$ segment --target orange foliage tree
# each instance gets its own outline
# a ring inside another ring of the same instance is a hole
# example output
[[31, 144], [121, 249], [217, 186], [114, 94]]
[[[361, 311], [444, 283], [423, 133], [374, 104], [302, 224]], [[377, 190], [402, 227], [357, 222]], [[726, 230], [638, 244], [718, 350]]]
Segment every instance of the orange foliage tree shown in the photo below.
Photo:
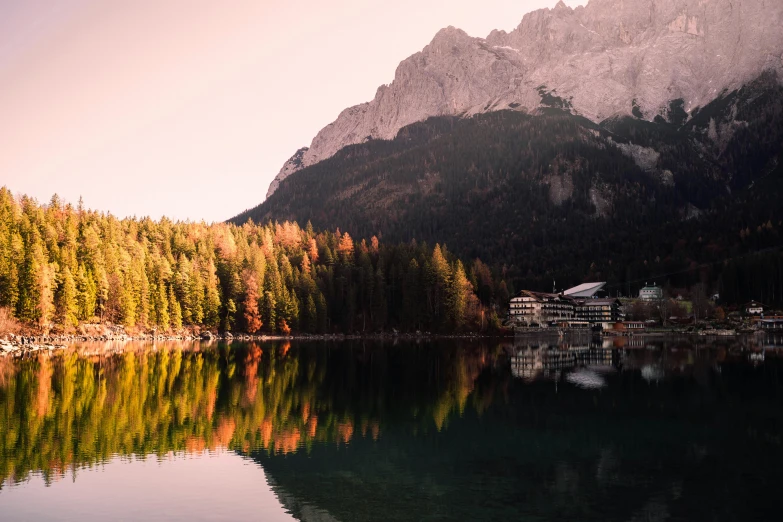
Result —
[[246, 295], [243, 304], [247, 330], [251, 334], [255, 333], [261, 328], [263, 324], [261, 320], [258, 305], [259, 296], [258, 289], [258, 284], [255, 276], [251, 271], [246, 271], [243, 275], [246, 288]]

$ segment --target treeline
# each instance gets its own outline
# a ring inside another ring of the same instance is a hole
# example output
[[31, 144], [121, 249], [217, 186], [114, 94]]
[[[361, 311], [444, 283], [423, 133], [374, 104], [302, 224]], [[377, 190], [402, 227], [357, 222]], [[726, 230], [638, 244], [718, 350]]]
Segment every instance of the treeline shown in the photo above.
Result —
[[780, 247], [768, 252], [740, 257], [724, 264], [720, 273], [718, 287], [722, 301], [726, 303], [746, 303], [752, 300], [756, 300], [768, 306], [778, 306], [783, 304], [783, 252]]
[[49, 331], [54, 327], [67, 331], [83, 323], [113, 323], [137, 330], [176, 331], [191, 325], [220, 331], [334, 333], [369, 332], [388, 329], [444, 331], [481, 330], [499, 326], [499, 309], [508, 301], [509, 289], [479, 259], [466, 266], [443, 246], [411, 243], [390, 245], [381, 243], [376, 237], [355, 242], [347, 232], [315, 232], [309, 223], [304, 229], [294, 222], [236, 225], [173, 222], [169, 220], [122, 219], [62, 203], [56, 195], [47, 206], [25, 196], [16, 198], [4, 187], [0, 191], [0, 306], [9, 310], [18, 321]]

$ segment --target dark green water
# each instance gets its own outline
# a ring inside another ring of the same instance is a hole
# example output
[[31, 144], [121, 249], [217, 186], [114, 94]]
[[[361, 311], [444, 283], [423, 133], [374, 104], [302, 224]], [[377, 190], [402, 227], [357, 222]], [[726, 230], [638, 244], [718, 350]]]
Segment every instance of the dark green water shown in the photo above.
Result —
[[587, 338], [570, 340], [462, 341], [375, 343], [158, 344], [112, 355], [110, 346], [80, 346], [66, 353], [0, 362], [0, 520], [12, 520], [602, 520], [781, 520], [783, 503], [783, 364], [770, 340], [634, 340], [630, 343], [593, 343]]

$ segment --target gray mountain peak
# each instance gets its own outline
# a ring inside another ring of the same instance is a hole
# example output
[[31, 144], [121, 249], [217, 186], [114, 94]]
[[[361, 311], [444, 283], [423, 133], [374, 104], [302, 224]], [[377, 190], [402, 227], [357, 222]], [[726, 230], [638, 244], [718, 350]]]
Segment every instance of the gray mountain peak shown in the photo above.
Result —
[[379, 88], [373, 101], [345, 109], [335, 121], [320, 131], [308, 149], [302, 149], [288, 161], [269, 187], [268, 198], [284, 178], [300, 169], [327, 158], [345, 146], [373, 139], [392, 139], [402, 127], [433, 116], [448, 115], [470, 116], [479, 113], [508, 109], [530, 111], [552, 103], [597, 122], [615, 115], [631, 114], [635, 106], [647, 120], [665, 112], [671, 101], [681, 99], [687, 113], [711, 101], [726, 89], [737, 88], [766, 70], [783, 71], [783, 0], [590, 0], [586, 7], [571, 8], [560, 1], [551, 9], [542, 9], [526, 14], [517, 28], [510, 32], [494, 31], [486, 38], [475, 38], [454, 27], [443, 28], [424, 49], [403, 61], [398, 67], [392, 84]]

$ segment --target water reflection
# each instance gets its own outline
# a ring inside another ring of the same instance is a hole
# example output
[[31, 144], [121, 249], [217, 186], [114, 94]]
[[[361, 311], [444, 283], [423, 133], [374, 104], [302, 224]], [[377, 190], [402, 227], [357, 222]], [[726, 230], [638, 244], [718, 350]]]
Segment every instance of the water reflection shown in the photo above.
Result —
[[19, 361], [0, 359], [0, 416], [3, 420], [0, 442], [3, 451], [0, 463], [0, 483], [25, 481], [31, 471], [40, 472], [47, 482], [74, 466], [85, 466], [105, 461], [114, 455], [164, 455], [172, 451], [199, 452], [224, 448], [245, 452], [261, 449], [273, 454], [288, 454], [316, 443], [349, 444], [355, 437], [380, 438], [382, 421], [393, 419], [423, 427], [443, 428], [451, 411], [463, 411], [478, 375], [491, 361], [486, 347], [450, 352], [428, 349], [396, 351], [359, 346], [336, 348], [328, 345], [304, 345], [290, 354], [290, 343], [251, 344], [204, 348], [198, 345], [174, 348], [145, 346], [118, 354], [95, 354], [91, 346], [55, 356], [44, 354]]
[[[570, 339], [516, 339], [508, 342], [346, 343], [159, 344], [122, 352], [112, 345], [82, 345], [66, 353], [16, 360], [0, 358], [0, 502], [13, 489], [22, 488], [41, 505], [54, 498], [45, 486], [65, 477], [78, 483], [90, 470], [127, 457], [164, 461], [174, 455], [242, 456], [259, 465], [272, 492], [289, 513], [302, 520], [408, 520], [412, 517], [439, 520], [524, 518], [600, 520], [727, 519], [766, 519], [777, 508], [773, 484], [782, 483], [783, 388], [777, 351], [768, 338], [706, 339], [623, 338], [605, 341], [588, 336]], [[214, 489], [230, 496], [231, 481], [212, 481]]]
[[578, 384], [584, 379], [584, 387], [591, 388], [602, 387], [606, 383], [597, 377], [608, 372], [638, 370], [644, 379], [651, 382], [663, 380], [667, 374], [680, 373], [696, 365], [708, 364], [716, 371], [720, 371], [720, 365], [731, 353], [735, 363], [742, 358], [752, 362], [763, 362], [769, 352], [775, 358], [783, 351], [783, 339], [772, 336], [750, 336], [738, 338], [719, 338], [643, 336], [604, 338], [596, 337], [589, 334], [578, 334], [571, 337], [561, 338], [554, 336], [547, 338], [517, 338], [513, 344], [506, 347], [509, 357], [512, 375], [529, 383], [539, 380], [557, 381], [564, 380]]

